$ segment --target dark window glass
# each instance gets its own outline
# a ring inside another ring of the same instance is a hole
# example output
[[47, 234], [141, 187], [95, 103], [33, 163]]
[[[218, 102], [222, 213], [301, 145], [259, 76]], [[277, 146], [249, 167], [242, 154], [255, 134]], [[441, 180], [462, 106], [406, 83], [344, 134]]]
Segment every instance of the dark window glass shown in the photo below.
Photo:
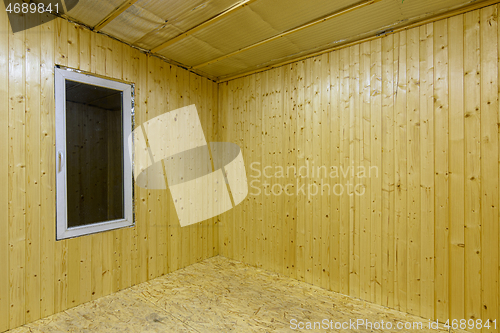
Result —
[[66, 134], [67, 188], [67, 206], [68, 228], [124, 218], [123, 150], [122, 115], [122, 92], [115, 90], [72, 81], [66, 80]]

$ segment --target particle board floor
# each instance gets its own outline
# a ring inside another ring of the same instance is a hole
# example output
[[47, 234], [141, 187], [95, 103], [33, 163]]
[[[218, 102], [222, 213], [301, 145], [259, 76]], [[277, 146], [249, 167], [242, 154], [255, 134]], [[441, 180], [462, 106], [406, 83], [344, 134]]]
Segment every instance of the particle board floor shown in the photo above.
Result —
[[[79, 306], [11, 331], [16, 333], [33, 332], [221, 332], [309, 332], [326, 330], [292, 330], [290, 321], [294, 319], [301, 322], [321, 322], [324, 318], [337, 324], [360, 318], [371, 322], [391, 322], [395, 328], [397, 322], [423, 322], [424, 328], [421, 332], [449, 332], [445, 329], [427, 330], [428, 321], [420, 318], [327, 291], [323, 289], [238, 262], [218, 256], [156, 279]], [[334, 329], [327, 330], [331, 332], [398, 332], [419, 330], [361, 329]]]

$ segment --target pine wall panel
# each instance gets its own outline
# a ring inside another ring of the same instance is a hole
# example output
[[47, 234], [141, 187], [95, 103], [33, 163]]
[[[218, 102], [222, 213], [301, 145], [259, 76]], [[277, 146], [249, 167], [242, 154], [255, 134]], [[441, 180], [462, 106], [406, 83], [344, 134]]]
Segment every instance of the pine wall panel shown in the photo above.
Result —
[[[499, 239], [499, 115], [498, 92], [500, 38], [498, 20], [499, 7], [495, 5], [226, 82], [218, 84], [105, 37], [58, 18], [26, 31], [12, 34], [5, 11], [0, 12], [0, 35], [0, 176], [0, 266], [0, 332], [157, 277], [218, 253], [331, 290], [432, 319], [496, 319], [499, 326]], [[180, 229], [169, 192], [135, 187], [136, 226], [62, 241], [55, 241], [55, 125], [53, 67], [57, 64], [135, 83], [135, 115], [136, 127], [166, 111], [196, 103], [207, 141], [231, 141], [241, 146], [251, 192], [240, 205], [216, 218]], [[351, 170], [365, 170], [364, 176]], [[315, 171], [302, 177], [305, 170]]]
[[0, 228], [0, 330], [4, 331], [148, 280], [218, 254], [218, 232], [215, 218], [184, 228], [180, 227], [169, 191], [135, 188], [135, 209], [136, 223], [134, 227], [59, 241], [55, 240], [55, 130], [54, 65], [62, 65], [129, 82], [135, 83], [135, 127], [164, 112], [195, 103], [207, 141], [216, 141], [216, 129], [218, 96], [216, 83], [158, 59], [151, 57], [115, 40], [80, 27], [61, 19], [52, 20], [23, 32], [12, 34], [5, 10], [0, 10], [0, 175]]
[[[221, 83], [219, 87], [219, 128], [222, 140], [238, 143], [242, 149], [251, 193], [241, 205], [221, 216], [219, 226], [220, 254], [316, 285], [403, 311], [444, 322], [449, 319], [478, 319], [499, 321], [499, 144], [498, 65], [499, 43], [498, 6], [494, 5], [406, 30], [269, 70]], [[343, 168], [376, 167], [377, 172], [368, 177], [349, 172], [333, 177], [324, 174], [320, 166], [330, 170]], [[348, 188], [341, 195], [321, 193], [321, 189], [348, 183], [364, 191], [363, 195], [353, 195], [354, 187]], [[297, 170], [314, 165], [315, 172], [305, 177]]]

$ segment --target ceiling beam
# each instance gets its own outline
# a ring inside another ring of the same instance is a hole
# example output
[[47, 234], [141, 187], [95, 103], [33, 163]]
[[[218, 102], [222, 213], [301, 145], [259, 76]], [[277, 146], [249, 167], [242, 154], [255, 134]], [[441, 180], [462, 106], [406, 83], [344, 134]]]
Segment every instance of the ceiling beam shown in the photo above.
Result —
[[257, 0], [245, 0], [241, 1], [228, 9], [200, 24], [173, 38], [150, 50], [152, 53], [156, 53], [161, 50], [203, 29], [204, 29], [218, 21], [226, 17], [240, 9], [246, 7]]
[[108, 24], [122, 13], [125, 11], [135, 3], [139, 0], [127, 0], [125, 2], [110, 13], [93, 28], [94, 31], [98, 31], [105, 27]]
[[324, 22], [361, 8], [365, 7], [378, 2], [382, 0], [366, 0], [341, 10], [304, 24], [281, 33], [263, 40], [240, 49], [222, 56], [214, 59], [191, 67], [191, 68], [195, 69], [203, 67], [222, 60], [270, 42], [302, 30]]

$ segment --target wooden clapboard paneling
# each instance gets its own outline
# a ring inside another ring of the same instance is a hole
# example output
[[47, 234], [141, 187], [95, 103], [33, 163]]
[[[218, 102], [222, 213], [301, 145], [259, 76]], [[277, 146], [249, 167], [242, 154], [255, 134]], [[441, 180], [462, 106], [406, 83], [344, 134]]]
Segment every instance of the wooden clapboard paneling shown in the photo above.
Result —
[[480, 222], [481, 241], [478, 246], [479, 256], [481, 260], [481, 272], [482, 276], [480, 301], [481, 312], [476, 315], [482, 318], [499, 318], [500, 305], [499, 276], [500, 267], [499, 260], [499, 240], [500, 235], [499, 208], [499, 130], [500, 126], [498, 93], [499, 80], [498, 73], [499, 69], [498, 62], [498, 9], [496, 5], [479, 10], [480, 32], [480, 81], [480, 106], [481, 116], [480, 125], [481, 131], [480, 146], [481, 212]]
[[[219, 85], [219, 130], [221, 140], [245, 145], [244, 156], [249, 181], [253, 181], [249, 196], [253, 206], [239, 205], [229, 214], [221, 216], [221, 249], [223, 254], [336, 291], [414, 314], [444, 322], [449, 319], [467, 319], [499, 320], [499, 149], [498, 61], [499, 41], [498, 9], [495, 5], [424, 25], [311, 58]], [[238, 96], [255, 85], [256, 103], [252, 105]], [[315, 189], [323, 181], [333, 187], [330, 196], [314, 195]], [[336, 196], [333, 191], [348, 182], [365, 193], [357, 197], [351, 188]], [[339, 169], [338, 177], [321, 176], [319, 172], [321, 165], [330, 170]], [[273, 187], [275, 193], [288, 184], [291, 195], [266, 196]], [[366, 167], [367, 178], [345, 171], [350, 168]], [[255, 126], [255, 134], [247, 135], [245, 126]], [[240, 241], [242, 227], [248, 240]], [[303, 177], [309, 164], [311, 174]], [[286, 173], [294, 165], [296, 172]], [[491, 328], [482, 332], [500, 332]], [[243, 129], [234, 127], [243, 122]], [[236, 112], [244, 106], [245, 113]]]
[[[33, 92], [26, 95], [26, 168], [27, 172], [26, 189], [26, 293], [30, 296], [25, 297], [26, 315], [26, 321], [32, 321], [40, 318], [40, 210], [40, 114], [40, 34], [41, 28], [38, 26], [32, 29], [29, 34], [26, 34], [26, 91]], [[36, 17], [35, 20], [40, 20], [40, 17]]]
[[465, 120], [464, 103], [464, 38], [463, 34], [464, 28], [464, 19], [462, 14], [448, 19], [449, 67], [449, 134], [449, 155], [450, 163], [448, 171], [449, 177], [450, 231], [449, 243], [450, 247], [449, 253], [450, 259], [450, 277], [448, 284], [450, 292], [449, 297], [449, 318], [465, 318], [465, 253], [464, 249], [465, 245], [464, 227], [465, 213], [465, 138], [464, 124]]
[[449, 307], [449, 284], [450, 274], [449, 251], [450, 247], [449, 242], [450, 212], [449, 193], [449, 146], [450, 142], [449, 135], [449, 89], [448, 76], [449, 72], [448, 63], [448, 36], [447, 32], [448, 24], [446, 20], [435, 22], [434, 29], [434, 39], [435, 37], [433, 56], [434, 54], [434, 116], [435, 130], [434, 134], [435, 142], [434, 146], [435, 150], [435, 188], [435, 212], [434, 216], [435, 220], [435, 289], [436, 295], [434, 300], [435, 314], [436, 318], [446, 318]]
[[2, 216], [0, 220], [0, 262], [3, 268], [0, 274], [0, 331], [4, 331], [136, 284], [218, 254], [218, 240], [217, 219], [211, 219], [187, 228], [180, 228], [169, 191], [148, 190], [135, 186], [135, 209], [136, 223], [134, 227], [60, 241], [55, 241], [55, 130], [54, 65], [59, 64], [120, 80], [135, 83], [135, 127], [155, 116], [185, 105], [196, 104], [207, 141], [217, 141], [218, 87], [214, 82], [193, 74], [106, 37], [61, 19], [49, 20], [45, 14], [40, 17], [45, 23], [37, 27], [13, 34], [3, 7], [0, 11], [0, 79], [0, 154], [2, 158], [0, 162], [0, 209]]
[[406, 140], [407, 134], [406, 117], [407, 119], [406, 108], [407, 85], [406, 82], [406, 30], [400, 33], [395, 35], [394, 57], [397, 62], [395, 65], [394, 76], [396, 83], [395, 106], [395, 133], [394, 137], [395, 153], [395, 202], [396, 250], [397, 263], [395, 266], [395, 297], [396, 301], [395, 308], [402, 311], [406, 311], [407, 307], [407, 227], [406, 219], [407, 217], [407, 175]]
[[[7, 157], [1, 161], [0, 222], [5, 232], [0, 235], [0, 261], [5, 269], [0, 272], [0, 332], [189, 265], [204, 258], [220, 254], [337, 291], [428, 318], [497, 320], [499, 326], [499, 150], [498, 56], [499, 50], [498, 9], [495, 5], [221, 84], [217, 84], [61, 19], [52, 20], [24, 32], [0, 35], [0, 129], [0, 154]], [[131, 228], [55, 242], [54, 84], [53, 68], [56, 63], [134, 83], [136, 126], [168, 110], [196, 103], [207, 141], [230, 141], [238, 144], [242, 150], [249, 182], [249, 196], [236, 208], [220, 216], [186, 228], [180, 228], [169, 192], [135, 188], [136, 225]], [[10, 29], [5, 11], [0, 12], [0, 24], [5, 32]], [[364, 166], [366, 178], [357, 173]]]
[[382, 305], [394, 308], [394, 279], [395, 252], [394, 235], [394, 216], [395, 212], [394, 205], [394, 157], [394, 81], [394, 36], [390, 36], [382, 40], [382, 145], [384, 149], [382, 151], [382, 207], [382, 251], [385, 255], [382, 261]]
[[[8, 272], [10, 271], [9, 264], [9, 182], [7, 181], [9, 176], [9, 158], [2, 158], [0, 162], [0, 176], [2, 180], [0, 187], [0, 210], [1, 214], [0, 221], [0, 228], [4, 231], [0, 233], [0, 263], [4, 268], [0, 277], [0, 331], [4, 331], [10, 328], [10, 305], [9, 276]], [[0, 108], [0, 131], [1, 135], [0, 142], [0, 156], [9, 156], [10, 141], [9, 140], [9, 111], [7, 101], [9, 97], [9, 36], [6, 32], [0, 35], [0, 97], [3, 102]], [[2, 11], [0, 14], [0, 29], [3, 31], [9, 31], [9, 26], [8, 18], [6, 12]]]
[[[7, 102], [9, 143], [8, 157], [9, 163], [8, 182], [9, 186], [8, 197], [9, 203], [8, 207], [9, 213], [8, 225], [9, 247], [8, 259], [9, 263], [9, 282], [10, 316], [9, 321], [12, 328], [24, 323], [26, 319], [25, 303], [26, 287], [25, 281], [26, 273], [26, 166], [26, 110], [25, 86], [26, 80], [25, 45], [26, 31], [15, 33], [9, 30], [9, 45], [8, 68], [9, 76], [8, 81], [9, 85]], [[22, 20], [21, 16], [13, 16], [11, 20]]]
[[481, 160], [481, 123], [482, 113], [480, 109], [481, 90], [480, 81], [480, 22], [479, 11], [475, 11], [464, 14], [464, 84], [465, 128], [465, 260], [466, 264], [465, 269], [465, 316], [479, 318], [481, 311], [481, 294], [474, 291], [481, 288], [481, 211], [485, 208], [481, 206]]
[[[40, 102], [40, 126], [41, 130], [40, 145], [40, 166], [41, 202], [40, 213], [42, 218], [40, 227], [41, 233], [41, 249], [40, 253], [41, 261], [41, 282], [40, 309], [41, 317], [47, 316], [55, 312], [55, 277], [54, 273], [55, 259], [55, 236], [56, 231], [55, 220], [55, 167], [54, 150], [55, 140], [54, 83], [53, 66], [54, 62], [55, 26], [55, 21], [49, 19], [48, 15], [41, 17], [46, 21], [40, 28], [42, 29], [40, 38], [41, 46], [41, 62], [40, 75], [41, 79]], [[51, 224], [45, 221], [53, 221]]]

